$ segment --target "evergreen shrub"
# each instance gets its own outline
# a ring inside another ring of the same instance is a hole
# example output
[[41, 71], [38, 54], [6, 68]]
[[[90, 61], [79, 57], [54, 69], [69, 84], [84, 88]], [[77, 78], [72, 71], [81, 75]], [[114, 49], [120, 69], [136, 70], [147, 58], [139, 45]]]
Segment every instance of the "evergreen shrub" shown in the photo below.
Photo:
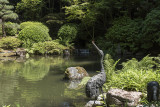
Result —
[[137, 19], [138, 20], [133, 20], [128, 17], [120, 17], [122, 18], [115, 19], [112, 24], [113, 24], [113, 26], [109, 28], [106, 34], [105, 33], [106, 40], [107, 42], [111, 42], [113, 44], [120, 44], [121, 48], [125, 50], [128, 50], [132, 52], [136, 52], [139, 48], [138, 49], [140, 42], [140, 36], [141, 20]]
[[42, 27], [42, 30], [43, 28], [46, 32], [50, 32], [49, 31], [48, 27], [43, 24], [44, 23], [39, 22], [27, 21], [28, 22], [24, 22], [20, 24], [20, 29], [23, 29], [28, 26], [33, 26], [33, 25], [37, 26]]
[[27, 26], [19, 32], [18, 38], [24, 42], [24, 46], [27, 47], [31, 47], [33, 43], [42, 42], [46, 41], [51, 40], [51, 38], [49, 34], [46, 30], [47, 29], [42, 29], [44, 28], [36, 25], [29, 25], [31, 26]]
[[34, 43], [32, 47], [33, 52], [36, 54], [60, 54], [64, 51], [62, 50], [67, 48], [66, 47], [62, 45], [57, 42], [53, 41], [45, 41], [47, 42], [42, 42]]
[[76, 25], [72, 24], [67, 24], [63, 25], [59, 30], [58, 33], [58, 37], [59, 37], [61, 41], [60, 42], [64, 45], [68, 46], [72, 43], [70, 42], [73, 42], [77, 35], [78, 30], [77, 29]]
[[4, 49], [13, 49], [18, 47], [21, 46], [22, 43], [21, 40], [17, 39], [19, 38], [11, 37], [7, 37], [0, 39], [0, 47]]
[[17, 34], [20, 27], [19, 24], [10, 22], [6, 22], [5, 25], [5, 30], [7, 35], [14, 36]]
[[141, 47], [145, 49], [150, 49], [154, 47], [155, 48], [154, 46], [158, 46], [154, 44], [159, 44], [160, 47], [160, 29], [159, 31], [160, 25], [160, 8], [157, 8], [153, 10], [149, 13], [147, 15], [143, 23], [142, 34], [142, 38], [140, 39], [143, 39], [142, 44], [142, 46]]

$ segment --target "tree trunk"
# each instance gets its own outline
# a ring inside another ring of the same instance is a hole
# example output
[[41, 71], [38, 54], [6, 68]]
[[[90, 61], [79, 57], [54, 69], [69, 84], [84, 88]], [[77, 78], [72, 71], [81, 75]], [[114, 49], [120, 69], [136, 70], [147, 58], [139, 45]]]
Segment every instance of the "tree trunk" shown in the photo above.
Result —
[[2, 37], [6, 37], [5, 27], [3, 18], [2, 20]]

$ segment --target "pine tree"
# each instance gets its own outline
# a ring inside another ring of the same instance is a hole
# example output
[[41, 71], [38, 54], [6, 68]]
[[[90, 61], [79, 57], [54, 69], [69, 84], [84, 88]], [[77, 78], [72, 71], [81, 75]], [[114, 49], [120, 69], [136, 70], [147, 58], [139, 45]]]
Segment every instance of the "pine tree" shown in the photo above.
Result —
[[5, 37], [6, 35], [5, 28], [5, 24], [4, 26], [5, 21], [10, 19], [14, 19], [14, 20], [18, 18], [18, 15], [11, 10], [14, 8], [11, 4], [10, 6], [8, 0], [0, 0], [0, 18], [2, 25], [2, 36]]

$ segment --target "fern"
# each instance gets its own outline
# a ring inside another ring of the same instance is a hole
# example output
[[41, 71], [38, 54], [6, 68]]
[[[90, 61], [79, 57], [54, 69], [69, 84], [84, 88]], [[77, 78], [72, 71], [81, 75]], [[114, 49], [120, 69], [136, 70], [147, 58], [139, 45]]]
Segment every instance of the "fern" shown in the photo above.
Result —
[[148, 55], [146, 56], [141, 60], [139, 62], [137, 59], [133, 58], [132, 59], [127, 61], [128, 62], [123, 62], [122, 65], [123, 66], [122, 71], [126, 71], [130, 69], [141, 70], [146, 70], [153, 69], [154, 66], [158, 66], [159, 64], [157, 62], [156, 63], [154, 59], [159, 59], [155, 57], [149, 57], [149, 55]]
[[115, 62], [112, 58], [111, 55], [107, 54], [105, 56], [104, 63], [106, 74], [106, 76], [108, 81], [111, 77], [116, 71], [116, 66], [120, 59]]

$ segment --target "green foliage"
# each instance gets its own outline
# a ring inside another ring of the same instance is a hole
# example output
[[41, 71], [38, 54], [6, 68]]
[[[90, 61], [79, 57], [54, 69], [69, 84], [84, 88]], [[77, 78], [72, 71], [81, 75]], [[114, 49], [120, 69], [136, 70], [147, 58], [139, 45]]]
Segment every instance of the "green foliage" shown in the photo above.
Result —
[[31, 47], [33, 43], [42, 42], [49, 40], [51, 40], [51, 39], [48, 32], [47, 33], [46, 29], [43, 29], [43, 27], [36, 25], [33, 25], [29, 26], [24, 27], [24, 29], [22, 29], [19, 33], [18, 38], [24, 42], [24, 46], [27, 47]]
[[77, 35], [78, 30], [77, 29], [76, 25], [70, 24], [66, 24], [64, 25], [59, 29], [58, 34], [59, 40], [60, 38], [60, 43], [61, 43], [66, 46], [68, 46], [72, 43], [70, 42], [73, 42]]
[[118, 59], [116, 62], [112, 59], [111, 55], [107, 54], [105, 56], [104, 63], [105, 67], [104, 65], [106, 73], [107, 81], [111, 79], [109, 78], [113, 77], [111, 76], [114, 75], [116, 70], [116, 66], [119, 61]]
[[14, 8], [11, 4], [10, 6], [8, 0], [0, 0], [0, 18], [2, 22], [1, 21], [0, 23], [2, 23], [2, 36], [4, 36], [5, 38], [6, 34], [5, 29], [5, 25], [4, 24], [6, 20], [12, 20], [10, 19], [15, 20], [18, 18], [18, 15], [11, 10]]
[[108, 81], [105, 85], [106, 85], [107, 89], [111, 88], [118, 88], [122, 89], [127, 90], [142, 91], [140, 92], [146, 93], [146, 87], [147, 83], [151, 81], [155, 81], [160, 82], [159, 77], [160, 79], [160, 75], [159, 70], [155, 70], [154, 71], [153, 66], [158, 65], [153, 59], [153, 57], [146, 56], [140, 61], [138, 61], [134, 58], [125, 62], [122, 63], [122, 69], [120, 70], [115, 71], [114, 76], [113, 73], [111, 77]]
[[64, 24], [65, 20], [65, 14], [63, 13], [49, 13], [51, 14], [46, 14], [48, 15], [44, 16], [42, 20], [44, 21], [49, 28], [50, 29], [53, 29], [51, 30], [50, 30], [50, 34], [52, 38], [52, 39], [56, 39], [58, 31], [63, 24]]
[[23, 19], [26, 20], [38, 20], [40, 18], [41, 14], [42, 8], [44, 4], [43, 0], [22, 0], [21, 2], [17, 3], [16, 10], [17, 13], [21, 14]]
[[20, 28], [19, 24], [10, 22], [6, 22], [5, 25], [5, 30], [7, 35], [15, 36], [18, 32], [19, 27]]
[[66, 48], [66, 47], [62, 45], [57, 42], [53, 41], [45, 41], [47, 42], [42, 42], [34, 43], [32, 47], [32, 51], [37, 54], [62, 54], [64, 48], [65, 50]]
[[142, 33], [142, 37], [143, 41], [142, 44], [142, 48], [147, 49], [152, 48], [155, 43], [158, 43], [160, 47], [160, 32], [158, 28], [160, 27], [160, 12], [159, 14], [160, 9], [158, 8], [153, 10], [148, 14], [147, 15], [143, 23]]
[[20, 29], [23, 29], [28, 26], [34, 26], [32, 25], [38, 26], [45, 30], [45, 32], [49, 32], [49, 31], [48, 27], [44, 25], [44, 24], [40, 22], [28, 21], [26, 22], [24, 22], [20, 24]]
[[5, 49], [13, 49], [18, 47], [22, 44], [21, 40], [18, 39], [14, 37], [6, 37], [1, 39], [0, 40], [0, 47], [1, 47]]
[[123, 68], [122, 71], [126, 71], [130, 69], [145, 70], [149, 70], [153, 68], [154, 66], [158, 66], [158, 64], [159, 63], [155, 62], [154, 58], [155, 59], [154, 57], [149, 57], [149, 55], [148, 55], [145, 57], [140, 61], [136, 60], [138, 59], [132, 58], [133, 59], [126, 61], [128, 62], [123, 62], [122, 64]]
[[141, 26], [139, 24], [139, 19], [138, 21], [134, 20], [129, 19], [131, 18], [125, 17], [123, 17], [118, 19], [113, 22], [113, 26], [109, 28], [105, 36], [107, 41], [109, 41], [115, 44], [116, 44], [120, 43], [121, 47], [126, 50], [128, 50], [132, 52], [134, 52], [138, 50], [137, 46], [138, 47], [139, 45], [138, 44], [140, 40], [139, 38], [140, 28]]
[[145, 70], [129, 69], [128, 71], [124, 71], [118, 74], [113, 75], [111, 81], [110, 79], [108, 83], [105, 84], [109, 87], [113, 87], [114, 89], [114, 87], [127, 90], [146, 92], [146, 87], [147, 83], [151, 81], [155, 81], [160, 82], [159, 77], [160, 79], [160, 73], [159, 75], [158, 71], [154, 71], [150, 69], [151, 70]]
[[84, 77], [81, 82], [80, 81], [79, 87], [85, 86], [86, 85], [88, 81], [91, 77]]
[[18, 15], [11, 10], [14, 8], [11, 4], [10, 6], [8, 0], [0, 0], [0, 18], [4, 19], [2, 20], [11, 19], [17, 19], [18, 17]]

